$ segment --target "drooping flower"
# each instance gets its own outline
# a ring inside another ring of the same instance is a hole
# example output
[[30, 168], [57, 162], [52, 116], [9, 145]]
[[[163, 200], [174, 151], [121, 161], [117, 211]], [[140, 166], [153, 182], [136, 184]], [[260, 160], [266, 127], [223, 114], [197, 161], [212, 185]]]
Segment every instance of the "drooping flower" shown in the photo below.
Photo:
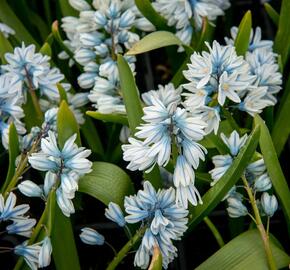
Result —
[[4, 37], [8, 38], [11, 35], [15, 35], [15, 33], [14, 29], [13, 29], [7, 25], [3, 23], [0, 23], [0, 31], [4, 36]]
[[137, 195], [125, 197], [125, 210], [128, 214], [124, 219], [129, 223], [140, 223], [144, 226], [145, 232], [140, 246], [135, 256], [134, 265], [146, 269], [149, 263], [149, 258], [153, 253], [153, 249], [156, 245], [161, 250], [162, 256], [163, 267], [167, 268], [168, 264], [173, 260], [176, 255], [177, 250], [174, 246], [172, 241], [179, 240], [187, 228], [187, 219], [188, 211], [185, 209], [176, 205], [175, 192], [173, 188], [160, 190], [157, 193], [149, 181], [144, 182], [144, 189], [138, 191]]
[[264, 192], [261, 197], [261, 205], [264, 212], [268, 217], [272, 217], [278, 208], [278, 202], [275, 196], [276, 195], [270, 195], [266, 192]]
[[104, 236], [99, 233], [95, 230], [87, 227], [81, 229], [82, 233], [81, 232], [80, 237], [82, 241], [83, 242], [90, 245], [103, 245], [105, 241], [105, 240]]
[[33, 168], [37, 169], [37, 170], [49, 172], [57, 176], [60, 181], [60, 186], [57, 191], [57, 201], [64, 214], [68, 216], [75, 210], [71, 201], [74, 197], [75, 192], [78, 188], [78, 181], [81, 176], [91, 171], [92, 162], [87, 159], [91, 152], [83, 147], [79, 147], [75, 144], [76, 134], [70, 137], [65, 143], [62, 149], [58, 146], [55, 133], [51, 131], [48, 131], [48, 137], [41, 139], [41, 151], [37, 153], [33, 153], [29, 158], [29, 162]]
[[124, 216], [120, 207], [120, 206], [115, 203], [112, 202], [111, 201], [105, 211], [105, 215], [106, 217], [114, 222], [116, 222], [120, 227], [124, 227], [126, 223]]

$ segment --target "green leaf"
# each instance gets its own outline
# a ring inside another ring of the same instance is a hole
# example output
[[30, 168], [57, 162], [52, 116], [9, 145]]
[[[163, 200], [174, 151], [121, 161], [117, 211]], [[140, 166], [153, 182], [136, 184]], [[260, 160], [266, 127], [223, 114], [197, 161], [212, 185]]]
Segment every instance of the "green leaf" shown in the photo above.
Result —
[[22, 107], [24, 111], [25, 117], [24, 115], [24, 120], [27, 130], [30, 131], [32, 127], [37, 126], [41, 127], [42, 121], [38, 116], [37, 112], [34, 105], [30, 94], [27, 94], [27, 97], [26, 102]]
[[160, 48], [169, 46], [173, 45], [182, 46], [183, 44], [181, 40], [174, 34], [170, 32], [164, 31], [157, 31], [152, 33], [151, 33], [142, 38], [141, 40], [134, 44], [130, 50], [125, 54], [128, 55], [135, 55], [140, 54]]
[[[119, 75], [120, 79], [120, 83], [127, 114], [129, 126], [133, 134], [135, 134], [137, 128], [140, 124], [142, 119], [143, 113], [141, 102], [139, 95], [139, 92], [137, 88], [133, 74], [128, 64], [122, 55], [118, 55], [118, 59], [117, 59]], [[159, 169], [156, 165], [153, 170], [149, 173], [145, 175], [155, 188], [161, 187], [161, 179]]]
[[101, 156], [102, 158], [104, 155], [104, 151], [102, 143], [100, 137], [96, 128], [92, 120], [86, 114], [85, 117], [85, 123], [81, 125], [81, 132], [89, 147], [92, 151], [92, 152], [97, 154]]
[[63, 101], [65, 101], [67, 104], [68, 102], [66, 91], [60, 83], [56, 83], [58, 84], [56, 85], [59, 93], [60, 99], [60, 103]]
[[15, 30], [15, 36], [19, 42], [23, 42], [22, 41], [26, 43], [26, 45], [33, 44], [37, 47], [39, 47], [38, 43], [35, 40], [32, 36], [27, 30], [22, 23], [14, 13], [13, 11], [5, 0], [1, 0], [0, 3], [0, 20]]
[[[55, 219], [53, 228], [52, 233], [52, 238], [53, 256], [56, 267], [59, 270], [79, 270], [80, 268], [77, 251], [75, 244], [73, 232], [71, 222], [69, 218], [64, 216], [59, 207], [55, 207]], [[58, 144], [59, 142], [60, 147], [63, 147], [67, 139], [71, 137], [73, 134], [77, 134], [76, 144], [81, 145], [80, 139], [79, 128], [73, 113], [71, 111], [65, 101], [62, 102], [58, 111], [57, 120]]]
[[265, 3], [264, 6], [266, 10], [267, 13], [275, 25], [278, 26], [279, 22], [279, 15], [277, 11], [268, 3]]
[[61, 11], [63, 16], [72, 16], [77, 17], [79, 14], [80, 13], [76, 10], [70, 5], [68, 0], [59, 0], [58, 2], [60, 6]]
[[150, 265], [148, 269], [149, 270], [162, 270], [162, 255], [160, 250], [158, 246], [156, 245], [153, 250], [153, 254]]
[[242, 20], [240, 24], [235, 42], [236, 51], [238, 55], [245, 55], [248, 49], [250, 41], [250, 36], [252, 28], [252, 20], [251, 11], [247, 11]]
[[55, 207], [55, 220], [52, 232], [52, 238], [51, 238], [53, 250], [53, 257], [55, 265], [57, 270], [81, 270], [79, 262], [77, 250], [75, 244], [72, 226], [69, 218], [64, 216], [59, 207]]
[[96, 111], [87, 111], [86, 114], [91, 117], [95, 119], [100, 120], [104, 122], [119, 123], [117, 124], [127, 125], [128, 127], [128, 119], [125, 115], [117, 114], [103, 114]]
[[5, 58], [5, 54], [9, 52], [13, 52], [13, 48], [9, 41], [4, 37], [3, 33], [0, 32], [0, 57], [1, 59], [3, 64], [6, 64], [7, 62]]
[[124, 197], [134, 193], [134, 188], [130, 178], [122, 169], [115, 165], [110, 163], [102, 162], [94, 162], [91, 173], [87, 174], [80, 179], [79, 183], [79, 187], [78, 191], [88, 194], [99, 200], [107, 205], [111, 202], [116, 202], [121, 208], [124, 204]]
[[9, 165], [6, 177], [6, 179], [3, 185], [1, 190], [3, 191], [8, 185], [10, 181], [14, 175], [15, 171], [15, 163], [16, 159], [19, 154], [19, 147], [18, 134], [14, 124], [12, 122], [9, 127], [9, 144], [8, 148], [9, 152]]
[[[194, 270], [209, 270], [214, 269], [233, 270], [241, 270], [248, 269], [263, 270], [268, 269], [267, 260], [266, 258], [262, 240], [261, 239], [258, 230], [250, 230], [240, 235], [229, 242], [224, 247], [220, 249], [204, 262]], [[288, 266], [290, 260], [289, 256], [272, 242], [271, 241], [271, 246], [273, 253], [274, 259], [279, 270], [280, 269]]]
[[279, 157], [284, 148], [290, 133], [289, 117], [290, 113], [290, 78], [289, 78], [286, 85], [277, 113], [275, 118], [274, 125], [272, 131], [272, 137], [273, 141], [278, 157]]
[[50, 56], [51, 58], [52, 52], [51, 47], [46, 41], [40, 49], [39, 52], [40, 53], [44, 55]]
[[158, 30], [166, 30], [168, 31], [173, 30], [172, 28], [167, 25], [167, 23], [166, 19], [161, 16], [158, 12], [156, 12], [151, 3], [149, 0], [135, 0], [135, 3], [140, 12], [142, 13], [144, 17], [148, 19], [156, 28]]
[[267, 170], [276, 193], [279, 199], [279, 201], [282, 206], [285, 217], [288, 224], [288, 228], [290, 228], [290, 192], [285, 178], [278, 159], [269, 131], [264, 122], [260, 117], [261, 116], [255, 115], [255, 125], [261, 128], [261, 132], [260, 139], [259, 143], [267, 169]]
[[198, 223], [202, 221], [204, 217], [208, 215], [220, 202], [224, 197], [230, 189], [240, 178], [255, 152], [258, 143], [260, 131], [257, 126], [248, 138], [246, 144], [242, 148], [238, 155], [234, 160], [231, 166], [227, 171], [215, 185], [208, 190], [202, 198], [203, 204], [200, 204], [194, 207], [190, 207], [189, 223], [188, 224], [189, 229], [193, 229]]
[[63, 147], [67, 139], [71, 137], [72, 135], [76, 133], [77, 135], [76, 144], [81, 145], [79, 129], [79, 127], [76, 120], [74, 115], [69, 108], [66, 102], [62, 101], [58, 112], [57, 119], [58, 139], [58, 140], [60, 147]]
[[285, 65], [287, 61], [290, 47], [290, 22], [289, 18], [290, 2], [289, 0], [283, 0], [282, 3], [280, 12], [278, 30], [275, 38], [274, 47], [274, 51], [281, 55], [283, 65]]

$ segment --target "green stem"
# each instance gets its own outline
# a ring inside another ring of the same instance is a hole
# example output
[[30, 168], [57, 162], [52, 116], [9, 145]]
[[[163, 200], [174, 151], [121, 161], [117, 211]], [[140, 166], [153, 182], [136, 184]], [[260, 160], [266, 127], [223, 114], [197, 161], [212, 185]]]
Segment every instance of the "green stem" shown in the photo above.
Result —
[[135, 244], [137, 242], [138, 242], [145, 232], [146, 228], [147, 227], [143, 227], [139, 229], [131, 239], [131, 240], [128, 241], [118, 253], [110, 263], [106, 269], [107, 270], [114, 270], [124, 258], [131, 249]]
[[27, 153], [22, 157], [20, 162], [17, 168], [13, 177], [8, 185], [5, 189], [3, 193], [4, 194], [4, 198], [6, 198], [11, 190], [15, 187], [19, 179], [23, 174], [26, 170], [26, 168], [28, 161], [29, 156], [36, 150], [41, 140], [41, 136], [39, 136], [34, 143], [31, 148], [29, 152]]
[[225, 244], [222, 237], [220, 233], [212, 221], [207, 217], [206, 217], [203, 219], [206, 224], [212, 233], [215, 238], [217, 242], [220, 247], [223, 247]]
[[[35, 228], [34, 229], [32, 234], [29, 240], [28, 245], [31, 245], [37, 241], [44, 224], [46, 224], [47, 228], [46, 231], [49, 237], [51, 232], [53, 224], [52, 223], [52, 218], [50, 214], [52, 212], [54, 212], [53, 206], [52, 206], [55, 201], [55, 188], [53, 188], [50, 192], [46, 203], [45, 208]], [[20, 270], [22, 267], [24, 261], [23, 257], [20, 257], [17, 262], [17, 263], [14, 268], [14, 270]]]
[[262, 239], [266, 255], [268, 264], [270, 270], [276, 270], [277, 268], [275, 263], [270, 245], [269, 236], [268, 236], [261, 219], [258, 207], [257, 206], [256, 201], [251, 188], [249, 185], [247, 180], [243, 174], [242, 179], [249, 198], [253, 210], [257, 228], [258, 228], [261, 238]]

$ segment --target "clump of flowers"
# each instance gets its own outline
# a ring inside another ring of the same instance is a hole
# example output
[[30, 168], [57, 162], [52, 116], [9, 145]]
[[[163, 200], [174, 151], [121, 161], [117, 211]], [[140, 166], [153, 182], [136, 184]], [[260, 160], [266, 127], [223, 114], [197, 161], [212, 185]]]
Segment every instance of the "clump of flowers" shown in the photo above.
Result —
[[143, 108], [144, 114], [142, 118], [145, 123], [138, 127], [138, 132], [134, 133], [135, 138], [129, 137], [129, 143], [122, 146], [124, 152], [123, 156], [124, 160], [130, 162], [127, 168], [131, 170], [145, 170], [150, 171], [156, 164], [164, 168], [170, 161], [173, 156], [173, 165], [175, 166], [173, 178], [173, 183], [176, 188], [176, 200], [183, 205], [186, 209], [189, 201], [195, 206], [199, 200], [201, 204], [201, 199], [198, 191], [195, 186], [195, 176], [194, 171], [199, 165], [199, 159], [204, 160], [205, 156], [206, 150], [198, 141], [202, 140], [205, 133], [204, 129], [208, 125], [198, 116], [193, 116], [184, 108], [181, 105], [180, 89], [175, 90], [174, 86], [171, 84], [164, 87], [160, 86], [158, 91], [150, 91], [143, 96], [147, 106]]
[[[81, 87], [85, 89], [90, 89], [89, 98], [95, 108], [102, 113], [125, 113], [125, 108], [120, 93], [120, 89], [118, 71], [116, 59], [118, 53], [123, 53], [137, 41], [139, 40], [139, 35], [131, 30], [135, 28], [142, 30], [154, 30], [154, 27], [140, 14], [135, 6], [129, 1], [108, 1], [93, 1], [92, 6], [83, 1], [70, 1], [71, 5], [80, 12], [79, 18], [73, 17], [66, 17], [62, 19], [62, 29], [66, 32], [68, 39], [66, 43], [73, 52], [75, 60], [84, 67], [84, 72], [78, 78], [78, 82]], [[135, 66], [136, 58], [132, 56], [125, 56], [132, 70], [135, 71]], [[65, 58], [68, 56], [62, 53], [60, 57]]]
[[216, 0], [174, 0], [170, 1], [162, 0], [154, 0], [153, 5], [158, 12], [167, 19], [167, 25], [176, 27], [176, 34], [185, 44], [190, 45], [194, 30], [200, 30], [202, 26], [204, 18], [205, 16], [212, 24], [218, 16], [224, 15], [224, 11], [231, 6], [229, 0]]

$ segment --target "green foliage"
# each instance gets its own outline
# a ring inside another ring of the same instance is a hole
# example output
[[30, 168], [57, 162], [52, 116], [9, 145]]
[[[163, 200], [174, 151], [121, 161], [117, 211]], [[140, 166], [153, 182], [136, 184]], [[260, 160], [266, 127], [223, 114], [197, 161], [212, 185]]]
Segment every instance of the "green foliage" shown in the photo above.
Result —
[[[261, 270], [268, 269], [267, 261], [265, 255], [262, 241], [259, 234], [258, 230], [250, 230], [235, 238], [228, 243], [195, 269], [198, 270], [209, 270], [214, 269], [233, 270], [231, 269], [239, 270], [250, 269]], [[290, 260], [289, 256], [282, 250], [272, 242], [271, 243], [274, 258], [276, 262], [278, 269], [285, 267], [289, 264]]]
[[115, 123], [125, 125], [129, 126], [128, 125], [128, 120], [127, 116], [118, 114], [103, 114], [99, 112], [95, 111], [87, 111], [86, 114], [91, 117], [95, 119], [100, 120], [104, 122]]
[[13, 177], [15, 172], [15, 163], [16, 159], [19, 154], [19, 147], [18, 136], [17, 131], [14, 124], [13, 125], [13, 121], [10, 125], [9, 130], [9, 144], [8, 148], [9, 152], [9, 165], [6, 177], [6, 179], [1, 189], [2, 193], [4, 191]]
[[285, 65], [288, 59], [289, 52], [290, 46], [290, 24], [289, 15], [290, 5], [290, 1], [286, 0], [283, 0], [282, 2], [279, 19], [279, 23], [277, 33], [275, 39], [274, 45], [274, 49], [277, 53], [281, 55], [283, 65]]
[[[143, 114], [143, 112], [138, 90], [135, 81], [135, 79], [129, 66], [123, 56], [118, 55], [118, 68], [120, 79], [121, 90], [122, 92], [128, 118], [129, 126], [133, 134], [136, 132], [136, 129], [141, 122]], [[159, 169], [155, 164], [155, 168], [149, 173], [144, 176], [150, 181], [155, 188], [161, 187], [161, 179]]]
[[0, 3], [0, 20], [8, 25], [14, 29], [16, 33], [15, 35], [19, 42], [23, 42], [22, 41], [26, 43], [26, 45], [30, 44], [34, 44], [37, 47], [39, 47], [38, 43], [37, 43], [33, 37], [27, 30], [22, 23], [15, 14], [8, 4], [6, 0], [1, 0]]
[[273, 22], [277, 27], [279, 23], [279, 15], [275, 9], [268, 3], [265, 3], [264, 6], [266, 11]]
[[116, 165], [104, 162], [94, 162], [91, 173], [87, 174], [80, 179], [79, 184], [79, 191], [90, 195], [107, 205], [111, 202], [114, 202], [123, 207], [124, 201], [124, 197], [134, 193], [134, 188], [130, 178], [123, 170]]
[[290, 79], [288, 79], [288, 81], [284, 90], [283, 96], [280, 103], [275, 119], [274, 124], [272, 131], [272, 137], [273, 141], [278, 157], [279, 157], [286, 143], [290, 133], [289, 117], [290, 113]]
[[5, 58], [5, 54], [9, 52], [13, 52], [13, 48], [10, 43], [4, 36], [0, 31], [0, 58], [3, 64], [6, 64], [7, 63]]
[[156, 12], [151, 3], [149, 0], [135, 0], [135, 3], [140, 12], [142, 13], [144, 17], [148, 19], [156, 28], [158, 30], [171, 30], [171, 29], [167, 24], [167, 23], [166, 19], [162, 17], [159, 13]]
[[239, 26], [237, 36], [235, 40], [235, 43], [236, 51], [238, 55], [245, 55], [245, 54], [248, 49], [250, 41], [250, 37], [252, 26], [252, 20], [251, 11], [247, 11], [242, 20]]
[[138, 42], [134, 44], [130, 50], [125, 54], [130, 55], [135, 55], [140, 54], [160, 48], [175, 45], [180, 46], [184, 45], [183, 44], [179, 38], [174, 34], [170, 32], [164, 31], [157, 31], [147, 35]]
[[208, 190], [202, 198], [203, 204], [200, 204], [195, 207], [190, 207], [189, 224], [188, 222], [189, 230], [193, 229], [196, 225], [216, 207], [224, 197], [230, 189], [240, 178], [255, 152], [259, 140], [260, 128], [255, 128], [249, 137], [246, 143], [242, 148], [238, 155], [230, 167], [227, 171], [215, 185]]
[[[290, 193], [289, 189], [278, 159], [269, 131], [266, 126], [263, 120], [257, 115], [255, 118], [255, 125], [260, 127], [261, 133], [259, 143], [267, 169], [269, 175], [276, 193], [282, 206], [285, 217], [289, 227], [290, 228]], [[289, 234], [290, 230], [289, 228]]]

